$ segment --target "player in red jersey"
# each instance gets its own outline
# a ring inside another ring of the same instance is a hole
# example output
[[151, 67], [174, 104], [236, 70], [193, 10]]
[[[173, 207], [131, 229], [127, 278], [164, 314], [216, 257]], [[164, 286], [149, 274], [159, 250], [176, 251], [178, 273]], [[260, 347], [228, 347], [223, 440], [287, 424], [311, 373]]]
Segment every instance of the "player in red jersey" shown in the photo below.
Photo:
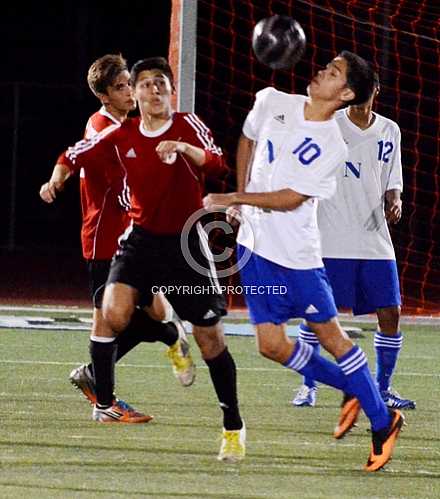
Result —
[[[184, 232], [184, 224], [190, 216], [202, 207], [203, 175], [217, 175], [226, 171], [221, 150], [215, 145], [209, 129], [196, 115], [189, 113], [172, 113], [170, 100], [173, 89], [173, 76], [167, 61], [162, 58], [149, 58], [137, 62], [131, 70], [131, 78], [141, 117], [125, 120], [121, 126], [112, 126], [92, 140], [81, 141], [67, 151], [66, 157], [72, 170], [104, 160], [110, 171], [116, 172], [121, 169], [126, 173], [127, 183], [130, 189], [132, 227], [120, 241], [120, 246], [113, 260], [104, 296], [104, 316], [111, 329], [103, 341], [94, 345], [101, 360], [101, 370], [94, 373], [108, 388], [106, 393], [98, 394], [98, 401], [94, 409], [94, 418], [111, 409], [112, 380], [114, 372], [114, 339], [127, 325], [141, 295], [157, 286], [174, 286], [166, 296], [179, 316], [193, 324], [193, 334], [209, 370], [224, 416], [223, 440], [218, 458], [223, 461], [234, 462], [244, 458], [245, 450], [245, 428], [238, 409], [235, 363], [226, 346], [220, 317], [226, 314], [226, 303], [220, 291], [214, 268], [207, 275], [196, 272], [186, 260], [180, 245], [182, 235], [188, 238], [188, 245], [195, 259], [207, 270], [211, 267], [205, 234], [199, 224]], [[203, 289], [204, 294], [185, 293], [180, 286]]]
[[[91, 292], [94, 305], [94, 314], [91, 338], [100, 338], [104, 329], [109, 328], [103, 319], [101, 309], [103, 292], [110, 266], [111, 259], [117, 247], [117, 241], [128, 225], [130, 220], [126, 209], [129, 205], [129, 197], [124, 189], [124, 178], [122, 174], [110, 175], [104, 162], [99, 162], [92, 168], [80, 168], [80, 186], [83, 221], [81, 233], [83, 255], [87, 262]], [[167, 305], [161, 294], [154, 296], [150, 293], [144, 296], [143, 305], [147, 305], [148, 315], [137, 308], [125, 332], [119, 336], [116, 361], [142, 341], [161, 341], [169, 346], [168, 354], [173, 363], [174, 372], [184, 386], [188, 386], [194, 379], [194, 369], [183, 330], [179, 324], [170, 322], [166, 323], [158, 322], [165, 319]], [[86, 127], [85, 138], [91, 139], [110, 126], [119, 126], [136, 106], [129, 80], [130, 76], [125, 60], [119, 55], [106, 55], [94, 62], [88, 72], [89, 87], [102, 104], [101, 109], [90, 117]], [[50, 203], [56, 198], [57, 193], [74, 171], [70, 169], [62, 155], [54, 168], [51, 179], [42, 186], [40, 193], [43, 200]], [[70, 376], [71, 381], [92, 403], [96, 403], [96, 392], [92, 364], [81, 366], [73, 370]], [[129, 422], [137, 422], [144, 419], [128, 409], [126, 404], [116, 400], [116, 411], [122, 415], [113, 420]], [[145, 415], [146, 420], [152, 419]]]

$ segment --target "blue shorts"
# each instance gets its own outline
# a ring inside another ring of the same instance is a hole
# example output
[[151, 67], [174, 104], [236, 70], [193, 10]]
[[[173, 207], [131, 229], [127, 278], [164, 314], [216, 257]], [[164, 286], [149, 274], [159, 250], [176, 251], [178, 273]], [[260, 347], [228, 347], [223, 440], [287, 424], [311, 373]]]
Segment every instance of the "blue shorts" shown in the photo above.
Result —
[[237, 244], [238, 259], [240, 259], [245, 251], [250, 253], [250, 257], [246, 264], [240, 269], [241, 281], [250, 316], [250, 320], [254, 324], [266, 323], [281, 324], [292, 318], [303, 318], [308, 321], [320, 323], [328, 321], [337, 315], [337, 311], [332, 293], [331, 287], [324, 268], [301, 270], [292, 269], [279, 265], [260, 256]]
[[338, 308], [351, 308], [354, 315], [373, 313], [379, 308], [401, 306], [401, 300], [398, 273], [396, 261], [392, 260], [341, 259], [337, 258], [324, 258], [324, 263], [333, 291], [336, 304]]

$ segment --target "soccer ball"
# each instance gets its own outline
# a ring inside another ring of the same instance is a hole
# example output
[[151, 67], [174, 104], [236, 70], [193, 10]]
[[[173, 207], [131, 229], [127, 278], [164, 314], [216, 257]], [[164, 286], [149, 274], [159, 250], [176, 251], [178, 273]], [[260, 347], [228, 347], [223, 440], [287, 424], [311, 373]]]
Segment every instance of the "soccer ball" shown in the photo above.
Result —
[[293, 67], [303, 55], [305, 48], [306, 38], [303, 30], [299, 23], [289, 16], [279, 15], [275, 15], [261, 20], [255, 25], [253, 32], [252, 43], [253, 50], [258, 60], [273, 69], [287, 69]]

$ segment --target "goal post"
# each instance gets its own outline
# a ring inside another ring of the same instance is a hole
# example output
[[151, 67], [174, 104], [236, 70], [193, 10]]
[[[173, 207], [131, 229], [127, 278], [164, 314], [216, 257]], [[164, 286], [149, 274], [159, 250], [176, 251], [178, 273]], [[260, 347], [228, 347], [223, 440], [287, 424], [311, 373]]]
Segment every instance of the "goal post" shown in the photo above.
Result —
[[176, 110], [184, 112], [194, 112], [195, 104], [195, 85], [197, 34], [197, 0], [173, 0], [172, 5], [170, 32], [169, 61], [174, 73], [176, 82], [176, 93], [173, 97], [173, 105]]

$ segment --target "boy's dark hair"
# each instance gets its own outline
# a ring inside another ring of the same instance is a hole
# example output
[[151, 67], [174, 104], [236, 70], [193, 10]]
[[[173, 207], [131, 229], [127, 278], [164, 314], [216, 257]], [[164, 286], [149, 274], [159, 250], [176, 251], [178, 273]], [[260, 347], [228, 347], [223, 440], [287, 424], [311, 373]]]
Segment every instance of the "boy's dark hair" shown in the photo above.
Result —
[[347, 86], [355, 93], [355, 97], [350, 101], [345, 103], [349, 105], [357, 105], [365, 103], [371, 96], [376, 87], [376, 81], [378, 81], [378, 75], [376, 80], [374, 70], [370, 64], [364, 59], [356, 54], [344, 50], [338, 55], [347, 61]]
[[123, 71], [128, 71], [127, 63], [120, 53], [117, 55], [113, 54], [108, 54], [98, 59], [90, 66], [87, 77], [88, 84], [92, 92], [98, 97], [97, 93], [107, 94], [107, 88], [113, 84], [117, 76]]
[[132, 85], [135, 85], [138, 77], [141, 72], [155, 69], [160, 70], [163, 74], [167, 76], [173, 88], [174, 88], [174, 78], [172, 70], [168, 62], [165, 58], [161, 57], [152, 57], [143, 59], [136, 62], [131, 69], [131, 79]]

